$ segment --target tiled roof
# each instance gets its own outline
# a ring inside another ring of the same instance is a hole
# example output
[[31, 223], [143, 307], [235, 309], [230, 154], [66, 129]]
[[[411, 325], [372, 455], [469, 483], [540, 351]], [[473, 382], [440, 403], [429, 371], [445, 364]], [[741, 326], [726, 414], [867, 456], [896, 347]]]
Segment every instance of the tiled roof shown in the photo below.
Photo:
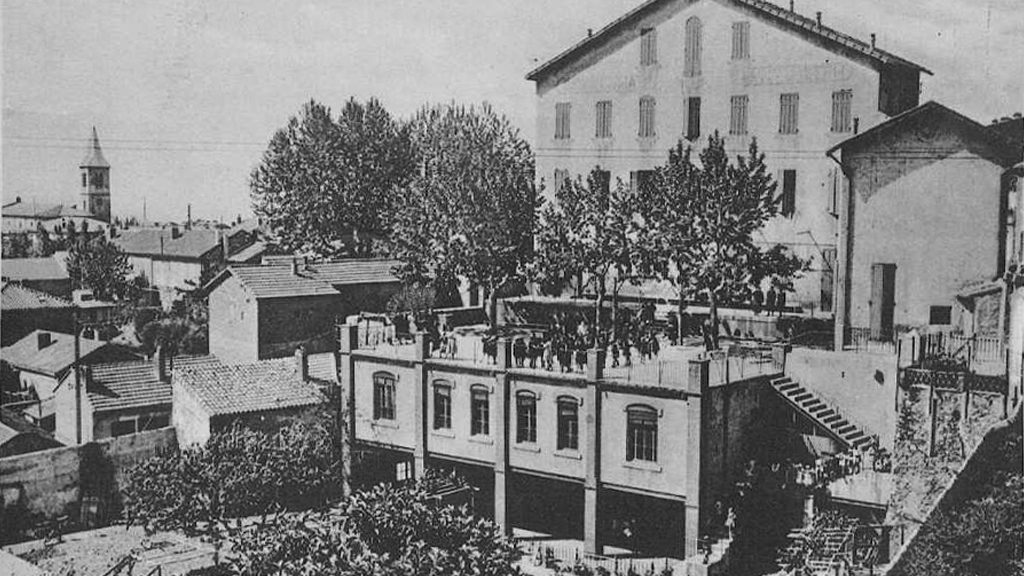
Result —
[[319, 381], [330, 382], [335, 382], [337, 379], [337, 369], [335, 359], [335, 355], [329, 352], [327, 353], [310, 354], [308, 357], [308, 370], [310, 379]]
[[53, 442], [54, 446], [59, 446], [60, 444], [54, 440], [52, 435], [48, 432], [32, 424], [13, 411], [4, 408], [0, 408], [0, 446], [4, 445], [10, 440], [22, 434], [33, 434], [47, 439]]
[[58, 258], [52, 256], [44, 258], [5, 258], [0, 264], [0, 273], [5, 280], [34, 280], [69, 279], [68, 274], [64, 265]]
[[98, 364], [91, 367], [86, 389], [89, 400], [95, 412], [168, 405], [172, 402], [172, 390], [170, 382], [161, 382], [158, 378], [152, 361], [142, 360], [130, 362]]
[[4, 282], [0, 292], [0, 310], [50, 309], [69, 309], [74, 306], [71, 302], [31, 288], [12, 282]]
[[387, 259], [351, 259], [331, 262], [301, 265], [298, 275], [293, 273], [291, 264], [256, 266], [231, 266], [222, 274], [233, 275], [257, 298], [300, 296], [337, 295], [338, 293], [334, 286], [364, 284], [393, 283], [400, 281], [392, 270], [398, 265], [398, 261]]
[[[58, 376], [70, 367], [74, 362], [74, 337], [70, 334], [46, 331], [37, 329], [15, 343], [0, 349], [0, 357], [14, 368], [21, 370], [27, 370], [52, 376]], [[83, 357], [105, 346], [106, 342], [87, 339], [80, 339], [80, 353]], [[49, 334], [51, 342], [42, 349], [38, 349], [38, 340], [41, 334]]]
[[12, 203], [4, 206], [1, 214], [5, 217], [20, 217], [45, 219], [58, 217], [63, 206], [60, 204], [41, 204], [33, 202], [26, 202], [22, 201]]
[[[810, 36], [830, 50], [841, 53], [850, 53], [881, 65], [891, 65], [909, 68], [931, 74], [926, 68], [826, 26], [819, 25], [817, 21], [763, 0], [730, 0], [733, 4], [751, 11], [756, 15], [778, 25]], [[647, 1], [528, 73], [527, 80], [538, 80], [550, 72], [557, 69], [564, 63], [593, 47], [598, 46], [610, 36], [667, 3], [680, 0], [647, 0]]]
[[254, 242], [253, 244], [233, 254], [228, 258], [229, 262], [236, 263], [246, 263], [254, 260], [262, 255], [266, 248], [266, 245], [262, 242]]
[[219, 245], [219, 240], [217, 230], [202, 229], [181, 230], [181, 235], [177, 238], [173, 238], [171, 229], [148, 228], [123, 231], [125, 232], [113, 241], [125, 252], [132, 255], [149, 256], [154, 256], [172, 259], [198, 259]]
[[195, 397], [207, 410], [211, 416], [256, 412], [315, 405], [325, 402], [325, 398], [314, 383], [302, 382], [293, 357], [258, 361], [251, 364], [229, 366], [219, 362], [175, 366], [173, 378], [176, 386]]

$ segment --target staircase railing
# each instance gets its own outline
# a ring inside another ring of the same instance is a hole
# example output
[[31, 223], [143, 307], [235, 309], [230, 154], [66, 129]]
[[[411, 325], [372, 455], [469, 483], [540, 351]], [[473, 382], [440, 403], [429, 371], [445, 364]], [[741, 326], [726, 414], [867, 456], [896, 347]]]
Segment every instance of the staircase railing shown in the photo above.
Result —
[[[877, 445], [879, 442], [879, 438], [877, 434], [872, 434], [870, 428], [857, 419], [851, 416], [846, 412], [838, 408], [839, 404], [828, 396], [795, 380], [790, 380], [797, 384], [806, 391], [812, 394], [829, 409], [842, 419], [855, 426]], [[820, 423], [822, 427], [826, 429], [828, 433], [839, 437], [846, 444], [846, 440], [841, 438], [838, 432], [834, 432], [822, 419], [812, 414], [784, 392], [780, 390], [778, 392], [790, 403], [803, 413], [807, 414], [813, 420]]]

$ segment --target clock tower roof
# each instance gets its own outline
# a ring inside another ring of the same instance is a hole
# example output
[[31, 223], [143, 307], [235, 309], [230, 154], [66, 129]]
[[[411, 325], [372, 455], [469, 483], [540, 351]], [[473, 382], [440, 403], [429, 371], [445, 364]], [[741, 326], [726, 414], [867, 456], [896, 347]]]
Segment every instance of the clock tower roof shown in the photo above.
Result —
[[95, 127], [93, 127], [91, 141], [88, 152], [80, 164], [80, 168], [110, 168], [110, 165], [104, 157], [99, 142], [97, 132]]

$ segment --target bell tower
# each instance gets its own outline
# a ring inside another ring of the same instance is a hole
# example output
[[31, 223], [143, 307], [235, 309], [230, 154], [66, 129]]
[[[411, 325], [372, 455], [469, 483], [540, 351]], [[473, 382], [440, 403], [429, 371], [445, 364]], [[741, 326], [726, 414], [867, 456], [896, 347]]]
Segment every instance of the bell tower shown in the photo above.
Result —
[[96, 128], [93, 126], [90, 146], [85, 157], [80, 165], [82, 208], [97, 218], [109, 223], [111, 219], [110, 190], [110, 183], [109, 179], [110, 165], [104, 157], [99, 142]]

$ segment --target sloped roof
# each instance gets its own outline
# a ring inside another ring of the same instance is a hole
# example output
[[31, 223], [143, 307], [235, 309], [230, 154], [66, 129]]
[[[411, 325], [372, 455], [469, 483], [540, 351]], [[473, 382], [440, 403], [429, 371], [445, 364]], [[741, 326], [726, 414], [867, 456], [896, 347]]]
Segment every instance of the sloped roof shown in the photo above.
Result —
[[[68, 370], [74, 364], [74, 335], [37, 329], [20, 340], [0, 350], [3, 359], [16, 369], [30, 371], [56, 377]], [[84, 360], [98, 351], [114, 345], [107, 342], [82, 338], [80, 342], [80, 356]], [[42, 349], [38, 349], [38, 337], [47, 332], [51, 339], [51, 343]]]
[[[757, 16], [780, 27], [808, 36], [833, 52], [862, 58], [881, 66], [899, 66], [930, 74], [929, 70], [919, 65], [826, 26], [819, 25], [816, 20], [785, 9], [764, 0], [725, 0], [739, 7], [745, 8]], [[681, 0], [648, 0], [642, 4], [528, 73], [526, 79], [538, 80], [590, 49], [600, 45], [612, 35], [634, 23], [663, 5]]]
[[[314, 383], [302, 381], [293, 357], [276, 359], [264, 360], [249, 364], [237, 365], [226, 365], [218, 361], [184, 366], [175, 366], [173, 378], [175, 385], [198, 400], [206, 409], [210, 416], [258, 412], [315, 405], [323, 403], [326, 399]], [[316, 366], [322, 367], [321, 361], [317, 361]], [[313, 362], [309, 366], [312, 373]]]
[[91, 167], [108, 168], [111, 166], [104, 157], [99, 143], [97, 131], [93, 126], [90, 145], [88, 150], [79, 167]]
[[0, 447], [14, 438], [24, 434], [29, 434], [38, 436], [47, 439], [56, 447], [62, 445], [56, 441], [50, 433], [32, 424], [16, 413], [6, 408], [0, 408]]
[[261, 256], [266, 251], [266, 245], [262, 242], [257, 241], [245, 248], [229, 256], [228, 261], [234, 263], [245, 263], [253, 261]]
[[207, 289], [213, 289], [229, 275], [236, 277], [244, 287], [257, 298], [337, 295], [336, 286], [367, 284], [395, 283], [400, 281], [393, 271], [399, 265], [399, 261], [388, 259], [349, 259], [338, 261], [301, 265], [298, 274], [293, 273], [291, 263], [283, 264], [252, 266], [231, 266], [210, 282]]
[[0, 290], [0, 309], [5, 310], [48, 309], [69, 309], [74, 307], [71, 302], [14, 282], [4, 282]]
[[1001, 162], [1007, 167], [1020, 160], [1020, 151], [1018, 147], [1004, 138], [999, 133], [989, 130], [983, 125], [935, 101], [928, 101], [916, 107], [903, 112], [865, 131], [851, 137], [837, 144], [828, 150], [827, 154], [831, 155], [838, 150], [847, 150], [864, 144], [873, 140], [883, 133], [899, 129], [916, 119], [927, 114], [940, 114], [963, 126], [977, 141], [987, 144], [994, 155], [998, 155]]
[[0, 265], [0, 273], [5, 280], [38, 280], [69, 279], [68, 273], [63, 263], [57, 257], [51, 256], [43, 258], [4, 258]]
[[172, 390], [170, 382], [161, 382], [158, 378], [152, 361], [146, 360], [129, 362], [96, 364], [90, 368], [86, 388], [88, 398], [95, 412], [159, 406], [170, 406], [172, 399]]
[[132, 255], [162, 257], [160, 258], [197, 260], [219, 245], [219, 239], [217, 230], [202, 229], [181, 230], [181, 235], [177, 238], [173, 238], [172, 230], [168, 228], [145, 228], [125, 231], [122, 235], [112, 240], [125, 252]]
[[60, 204], [41, 204], [33, 202], [18, 201], [4, 206], [1, 213], [5, 217], [19, 217], [43, 219], [57, 218], [64, 206]]

